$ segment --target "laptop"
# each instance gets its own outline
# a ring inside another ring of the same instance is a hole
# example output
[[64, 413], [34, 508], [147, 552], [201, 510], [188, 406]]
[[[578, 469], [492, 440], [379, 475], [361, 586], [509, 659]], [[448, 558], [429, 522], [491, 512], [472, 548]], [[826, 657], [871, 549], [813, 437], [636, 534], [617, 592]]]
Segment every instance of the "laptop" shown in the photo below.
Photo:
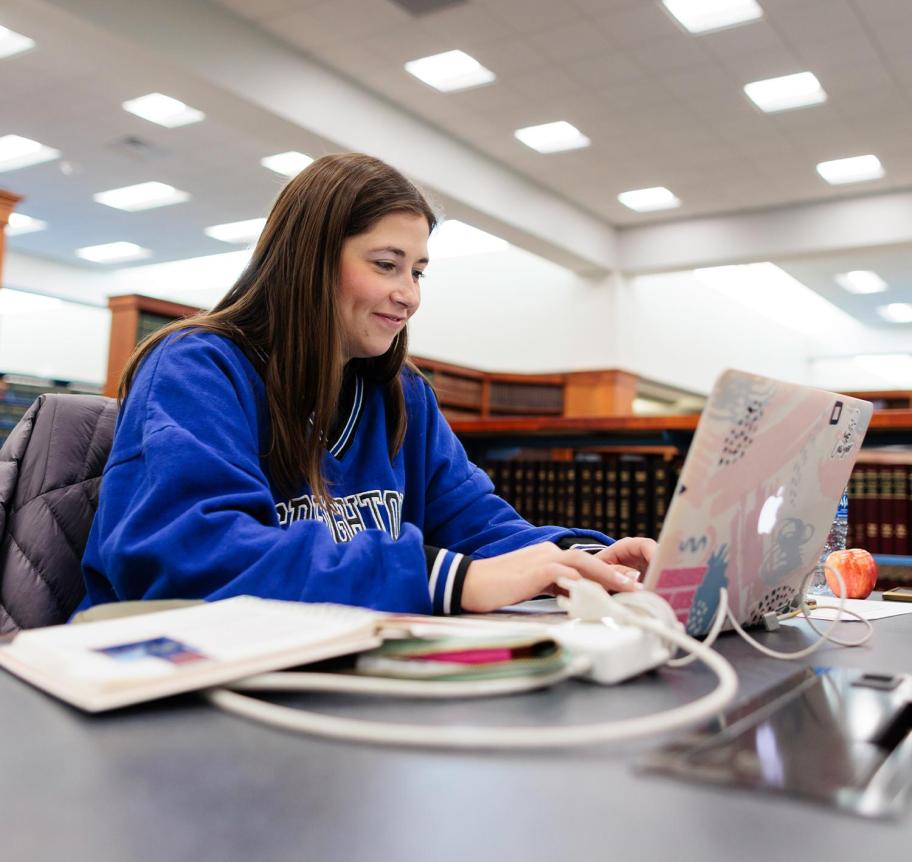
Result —
[[690, 635], [699, 636], [709, 632], [719, 603], [720, 588], [727, 587], [729, 606], [740, 625], [760, 624], [765, 613], [783, 610], [797, 597], [821, 554], [840, 499], [846, 487], [874, 408], [867, 401], [728, 369], [717, 380], [701, 415], [643, 584], [667, 599]]

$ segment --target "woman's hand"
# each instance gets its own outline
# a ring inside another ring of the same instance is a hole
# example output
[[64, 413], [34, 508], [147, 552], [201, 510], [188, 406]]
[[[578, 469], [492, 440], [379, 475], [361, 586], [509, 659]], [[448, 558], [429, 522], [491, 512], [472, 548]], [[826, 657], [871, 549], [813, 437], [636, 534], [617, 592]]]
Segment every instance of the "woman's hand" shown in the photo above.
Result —
[[495, 557], [475, 560], [470, 564], [464, 581], [461, 604], [464, 611], [478, 613], [487, 612], [541, 595], [558, 593], [557, 581], [561, 578], [577, 579], [588, 578], [613, 591], [630, 591], [642, 588], [637, 579], [647, 564], [655, 544], [651, 539], [622, 539], [595, 556], [582, 550], [562, 550], [552, 543], [541, 543]]
[[655, 540], [642, 537], [624, 537], [594, 556], [607, 563], [636, 570], [634, 577], [644, 575], [655, 551], [657, 544]]

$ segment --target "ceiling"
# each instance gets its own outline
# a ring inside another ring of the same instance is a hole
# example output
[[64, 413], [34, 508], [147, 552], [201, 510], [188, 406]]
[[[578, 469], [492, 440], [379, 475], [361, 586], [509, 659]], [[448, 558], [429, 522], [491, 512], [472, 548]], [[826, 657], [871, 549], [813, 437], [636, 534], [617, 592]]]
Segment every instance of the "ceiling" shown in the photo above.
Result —
[[[61, 160], [0, 174], [0, 186], [26, 196], [20, 211], [49, 222], [48, 230], [10, 238], [10, 248], [76, 265], [75, 248], [118, 240], [138, 242], [163, 261], [233, 250], [202, 233], [204, 226], [262, 216], [285, 179], [258, 165], [261, 157], [291, 148], [313, 154], [356, 147], [390, 158], [438, 191], [450, 210], [554, 260], [588, 255], [602, 271], [625, 267], [612, 250], [658, 225], [740, 224], [777, 223], [780, 214], [863, 196], [876, 203], [912, 189], [912, 3], [907, 0], [761, 0], [763, 20], [705, 35], [689, 35], [653, 0], [461, 0], [422, 15], [407, 11], [426, 0], [54, 0], [0, 0], [0, 23], [36, 40], [35, 50], [0, 61], [0, 134], [21, 134], [62, 150]], [[890, 285], [890, 301], [912, 302], [912, 235], [886, 231], [835, 251], [824, 239], [741, 246], [733, 261], [771, 259], [864, 322], [883, 326], [873, 308], [883, 297], [851, 296], [832, 284], [834, 272], [875, 267]], [[404, 72], [405, 61], [455, 48], [469, 53], [498, 75], [493, 84], [455, 93], [439, 93]], [[829, 96], [824, 105], [764, 115], [742, 93], [744, 83], [806, 70], [814, 72]], [[92, 202], [94, 192], [150, 180], [166, 181], [193, 196], [180, 205], [127, 214]], [[175, 129], [162, 128], [124, 112], [120, 103], [151, 91], [165, 92], [207, 112], [207, 121]], [[541, 156], [512, 137], [516, 128], [562, 119], [572, 122], [593, 141], [586, 149]], [[880, 180], [833, 187], [816, 175], [816, 162], [875, 152], [886, 169]], [[664, 185], [683, 201], [679, 210], [635, 214], [617, 201], [618, 192]], [[519, 188], [530, 197], [511, 214], [509, 197]], [[724, 248], [704, 263], [725, 262]]]
[[[471, 144], [475, 148], [618, 226], [669, 215], [639, 216], [616, 201], [618, 192], [661, 185], [670, 188], [684, 202], [676, 218], [845, 196], [847, 189], [830, 186], [814, 172], [817, 162], [867, 153], [879, 154], [887, 176], [864, 186], [867, 191], [912, 187], [912, 4], [906, 0], [759, 0], [766, 16], [759, 21], [700, 36], [690, 35], [654, 0], [468, 0], [416, 17], [388, 0], [217, 0], [285, 42]], [[404, 62], [455, 48], [465, 50], [498, 76], [495, 84], [441, 95], [402, 70]], [[823, 106], [765, 115], [740, 90], [744, 83], [807, 70], [814, 72], [830, 97]], [[544, 156], [513, 138], [515, 128], [566, 119], [593, 140], [591, 148]]]

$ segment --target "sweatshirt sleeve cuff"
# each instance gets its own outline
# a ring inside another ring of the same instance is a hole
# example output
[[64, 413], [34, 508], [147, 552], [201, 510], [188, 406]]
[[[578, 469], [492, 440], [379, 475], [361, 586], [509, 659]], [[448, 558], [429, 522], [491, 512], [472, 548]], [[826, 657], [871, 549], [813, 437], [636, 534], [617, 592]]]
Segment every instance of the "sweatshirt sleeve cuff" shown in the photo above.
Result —
[[584, 537], [576, 536], [569, 536], [558, 540], [556, 544], [563, 550], [577, 549], [586, 551], [593, 554], [605, 549], [608, 545]]
[[427, 563], [428, 587], [434, 615], [447, 615], [458, 614], [462, 612], [461, 599], [465, 577], [472, 557], [447, 550], [425, 545]]

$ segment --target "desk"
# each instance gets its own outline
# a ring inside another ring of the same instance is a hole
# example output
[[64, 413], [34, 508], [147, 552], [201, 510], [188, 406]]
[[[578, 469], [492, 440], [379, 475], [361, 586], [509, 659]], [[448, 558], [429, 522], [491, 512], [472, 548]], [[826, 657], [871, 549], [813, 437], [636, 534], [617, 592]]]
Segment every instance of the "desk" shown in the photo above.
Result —
[[[255, 725], [219, 712], [192, 695], [94, 717], [85, 716], [0, 671], [0, 857], [6, 862], [58, 862], [62, 859], [104, 862], [337, 860], [344, 862], [499, 860], [522, 862], [678, 860], [906, 860], [912, 850], [912, 814], [897, 822], [867, 821], [794, 801], [692, 785], [632, 772], [629, 761], [658, 742], [527, 753], [458, 753], [400, 750], [309, 739]], [[708, 670], [693, 667], [647, 676], [611, 689], [570, 682], [549, 691], [488, 701], [439, 704], [369, 703], [365, 699], [316, 697], [307, 702], [343, 714], [412, 721], [480, 723], [584, 723], [647, 713], [696, 697], [714, 684]], [[912, 672], [912, 615], [876, 621], [873, 642], [854, 651], [827, 646], [814, 655], [816, 663], [897, 673]], [[732, 634], [721, 637], [719, 649], [736, 667], [741, 683], [740, 700], [795, 672], [795, 663], [765, 659]], [[771, 646], [790, 651], [809, 642], [805, 628], [791, 627], [783, 632], [757, 636]], [[861, 627], [841, 624], [843, 636], [856, 637]]]

